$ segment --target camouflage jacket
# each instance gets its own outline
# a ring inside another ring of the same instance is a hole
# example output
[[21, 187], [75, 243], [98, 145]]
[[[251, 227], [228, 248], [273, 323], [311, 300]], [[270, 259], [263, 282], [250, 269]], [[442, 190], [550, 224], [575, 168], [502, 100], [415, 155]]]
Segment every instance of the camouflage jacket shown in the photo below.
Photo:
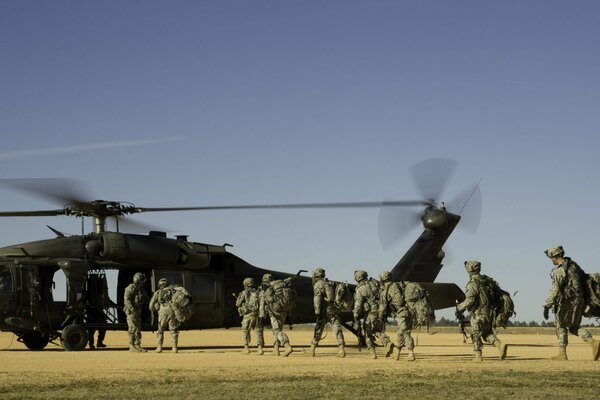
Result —
[[381, 289], [379, 304], [379, 315], [381, 320], [390, 316], [394, 316], [397, 312], [406, 307], [406, 304], [404, 298], [404, 294], [400, 283], [394, 282], [386, 282]]
[[315, 314], [319, 314], [324, 315], [325, 313], [330, 314], [337, 312], [339, 312], [339, 308], [335, 305], [335, 294], [334, 287], [332, 283], [326, 279], [319, 279], [315, 281], [313, 288], [314, 294], [313, 302], [314, 306]]
[[560, 305], [564, 302], [584, 302], [584, 273], [577, 263], [565, 256], [563, 263], [555, 267], [551, 272], [552, 285], [545, 305], [549, 308]]
[[259, 300], [260, 292], [256, 289], [245, 289], [237, 295], [236, 305], [240, 316], [249, 315], [258, 315], [260, 299]]
[[147, 301], [148, 297], [143, 287], [139, 287], [133, 283], [129, 284], [124, 292], [124, 312], [127, 314], [132, 314], [141, 312], [143, 304]]
[[462, 312], [466, 310], [472, 313], [491, 313], [495, 308], [495, 299], [493, 287], [493, 284], [497, 285], [494, 280], [484, 275], [472, 275], [466, 286], [465, 294], [466, 298], [463, 302], [457, 305], [458, 312]]
[[359, 283], [356, 288], [354, 298], [354, 303], [353, 314], [355, 319], [362, 318], [365, 314], [374, 313], [378, 313], [379, 308], [378, 299], [378, 293], [368, 279]]

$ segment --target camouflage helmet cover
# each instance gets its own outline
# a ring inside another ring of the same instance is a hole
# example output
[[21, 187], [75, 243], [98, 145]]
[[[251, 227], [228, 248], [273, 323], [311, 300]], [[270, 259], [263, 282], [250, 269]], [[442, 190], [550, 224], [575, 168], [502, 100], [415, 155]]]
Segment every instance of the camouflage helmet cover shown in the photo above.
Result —
[[391, 276], [391, 272], [387, 271], [385, 271], [380, 273], [379, 277], [382, 282], [386, 282], [390, 281], [392, 277]]
[[313, 270], [313, 277], [316, 278], [324, 278], [325, 276], [325, 270], [322, 268], [315, 268], [317, 269]]
[[146, 280], [145, 274], [138, 272], [134, 274], [133, 278], [133, 282], [136, 283], [141, 282], [139, 283], [144, 283]]
[[357, 282], [360, 282], [366, 279], [367, 279], [368, 275], [367, 272], [366, 272], [362, 270], [358, 270], [354, 272], [354, 277]]
[[552, 258], [559, 257], [563, 257], [564, 255], [564, 250], [562, 246], [554, 246], [544, 251], [547, 257]]
[[158, 283], [158, 287], [161, 288], [163, 288], [169, 286], [169, 280], [166, 278], [161, 278]]
[[480, 262], [476, 260], [471, 260], [469, 261], [465, 261], [464, 265], [468, 273], [479, 273], [481, 269], [481, 262]]
[[248, 277], [243, 280], [243, 285], [246, 287], [254, 287], [255, 285], [254, 279], [252, 277]]
[[270, 283], [273, 279], [273, 275], [269, 273], [267, 273], [263, 275], [262, 279], [262, 283]]

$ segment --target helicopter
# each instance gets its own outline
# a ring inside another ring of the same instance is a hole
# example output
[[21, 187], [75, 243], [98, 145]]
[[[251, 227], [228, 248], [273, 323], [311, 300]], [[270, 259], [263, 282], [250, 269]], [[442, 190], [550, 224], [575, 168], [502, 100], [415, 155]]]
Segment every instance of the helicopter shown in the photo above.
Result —
[[[119, 224], [126, 216], [137, 213], [158, 212], [258, 209], [367, 208], [380, 208], [380, 226], [396, 222], [387, 211], [418, 207], [418, 211], [411, 211], [409, 220], [422, 224], [423, 232], [391, 271], [393, 281], [417, 281], [429, 292], [434, 309], [447, 308], [464, 299], [464, 293], [455, 283], [434, 283], [446, 254], [442, 248], [461, 219], [460, 215], [447, 210], [445, 204], [437, 202], [436, 197], [448, 176], [444, 176], [435, 186], [438, 193], [428, 193], [427, 189], [421, 190], [426, 200], [396, 201], [206, 206], [153, 208], [136, 206], [131, 203], [101, 200], [87, 200], [72, 190], [69, 181], [61, 179], [0, 179], [0, 185], [48, 197], [65, 205], [54, 210], [0, 211], [0, 217], [68, 216], [94, 219], [94, 232], [69, 236], [49, 226], [56, 238], [0, 247], [0, 330], [13, 332], [28, 349], [40, 350], [58, 339], [66, 351], [78, 351], [87, 348], [89, 329], [127, 330], [126, 317], [123, 311], [123, 293], [138, 271], [146, 276], [146, 292], [156, 291], [160, 278], [166, 278], [173, 284], [182, 286], [191, 294], [195, 311], [192, 317], [182, 325], [181, 330], [240, 327], [241, 319], [237, 312], [234, 295], [242, 290], [242, 279], [251, 277], [260, 282], [263, 275], [270, 272], [276, 280], [290, 278], [297, 294], [295, 310], [287, 323], [311, 323], [315, 321], [312, 277], [300, 275], [307, 270], [300, 270], [295, 274], [256, 267], [227, 250], [228, 244], [218, 245], [190, 241], [185, 234], [171, 238], [163, 231], [149, 231], [146, 235], [119, 232]], [[66, 301], [54, 300], [55, 273], [64, 271], [67, 285]], [[109, 297], [107, 271], [116, 271], [116, 303]], [[360, 334], [352, 326], [352, 313], [348, 309], [342, 315], [343, 325], [360, 338]], [[152, 317], [146, 306], [142, 316], [142, 330], [153, 330]], [[429, 160], [417, 170], [433, 164], [439, 172], [448, 160]], [[479, 184], [468, 195], [467, 201], [474, 197], [480, 201]], [[108, 218], [116, 219], [116, 229], [112, 231], [106, 229]], [[101, 310], [101, 318], [93, 317], [90, 309]], [[405, 221], [407, 214], [403, 212], [400, 218]], [[379, 234], [385, 236], [383, 227]]]

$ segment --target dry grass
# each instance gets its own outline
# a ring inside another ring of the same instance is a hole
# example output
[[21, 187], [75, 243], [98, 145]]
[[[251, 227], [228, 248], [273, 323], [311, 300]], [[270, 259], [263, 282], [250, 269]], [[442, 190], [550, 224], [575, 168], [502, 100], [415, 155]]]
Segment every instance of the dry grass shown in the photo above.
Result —
[[[149, 352], [144, 354], [133, 354], [126, 351], [126, 332], [109, 332], [107, 339], [109, 349], [99, 351], [65, 352], [53, 345], [41, 353], [25, 350], [23, 345], [12, 340], [12, 334], [0, 333], [0, 398], [5, 399], [28, 398], [129, 398], [133, 399], [167, 397], [176, 398], [252, 398], [285, 399], [353, 398], [378, 399], [404, 397], [427, 399], [448, 398], [477, 399], [546, 399], [574, 397], [593, 398], [597, 396], [600, 362], [589, 361], [591, 348], [572, 336], [568, 362], [554, 362], [546, 359], [556, 352], [554, 336], [545, 333], [531, 334], [516, 333], [501, 336], [510, 346], [508, 361], [495, 360], [496, 349], [485, 347], [483, 364], [473, 364], [470, 344], [463, 344], [460, 334], [443, 331], [435, 334], [417, 333], [417, 362], [396, 361], [382, 357], [372, 360], [356, 347], [356, 341], [348, 335], [348, 357], [344, 359], [335, 358], [336, 347], [330, 333], [314, 358], [306, 357], [302, 351], [310, 342], [311, 330], [295, 328], [289, 335], [296, 350], [289, 358], [240, 354], [239, 330], [211, 330], [181, 333], [182, 351], [178, 354]], [[144, 345], [152, 348], [154, 340], [152, 333], [144, 333]]]

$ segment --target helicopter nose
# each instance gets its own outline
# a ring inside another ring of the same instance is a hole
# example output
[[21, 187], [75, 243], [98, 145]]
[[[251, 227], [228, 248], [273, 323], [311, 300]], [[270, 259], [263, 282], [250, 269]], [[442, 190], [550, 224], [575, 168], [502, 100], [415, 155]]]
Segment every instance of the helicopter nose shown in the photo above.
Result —
[[436, 209], [431, 209], [426, 212], [423, 217], [422, 220], [424, 228], [430, 230], [434, 231], [438, 231], [443, 229], [447, 227], [448, 223], [448, 219], [446, 213], [440, 209], [434, 208]]

